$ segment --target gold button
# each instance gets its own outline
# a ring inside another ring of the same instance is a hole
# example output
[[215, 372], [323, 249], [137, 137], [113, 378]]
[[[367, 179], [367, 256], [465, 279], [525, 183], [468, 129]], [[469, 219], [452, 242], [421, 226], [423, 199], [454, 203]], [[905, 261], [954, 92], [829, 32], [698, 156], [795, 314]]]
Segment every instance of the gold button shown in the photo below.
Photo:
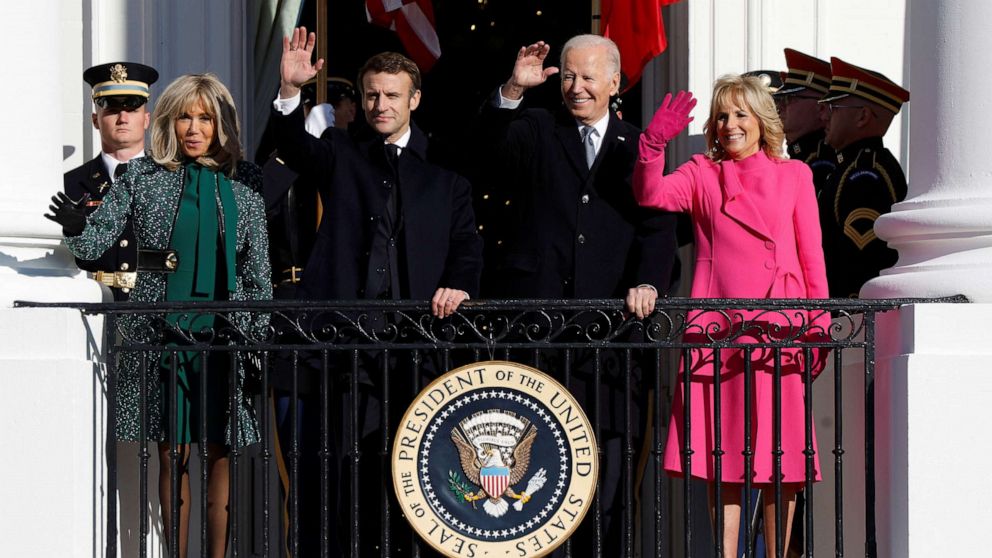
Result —
[[129, 268], [129, 264], [125, 262], [121, 264], [120, 269], [123, 271], [127, 271]]

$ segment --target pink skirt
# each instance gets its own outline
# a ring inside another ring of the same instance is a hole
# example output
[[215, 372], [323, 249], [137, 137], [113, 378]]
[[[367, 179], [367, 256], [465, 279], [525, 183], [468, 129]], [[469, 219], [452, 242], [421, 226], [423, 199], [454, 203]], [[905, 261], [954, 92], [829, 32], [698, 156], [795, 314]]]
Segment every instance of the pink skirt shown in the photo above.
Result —
[[[722, 349], [720, 448], [723, 452], [721, 478], [723, 482], [743, 484], [745, 479], [745, 392], [742, 351], [738, 349]], [[716, 480], [714, 397], [713, 354], [711, 349], [693, 350], [692, 380], [690, 387], [691, 476], [710, 481]], [[806, 480], [806, 449], [804, 407], [805, 397], [801, 362], [783, 350], [781, 385], [781, 445], [782, 451], [781, 480], [785, 483], [800, 483]], [[758, 486], [774, 483], [775, 471], [775, 427], [773, 362], [769, 355], [761, 356], [757, 350], [752, 356], [753, 395], [751, 408], [750, 445], [753, 452], [752, 482]], [[684, 375], [680, 367], [664, 456], [663, 468], [674, 476], [684, 476], [681, 452], [686, 441], [684, 419]], [[813, 480], [821, 480], [815, 430], [812, 437], [813, 459]]]

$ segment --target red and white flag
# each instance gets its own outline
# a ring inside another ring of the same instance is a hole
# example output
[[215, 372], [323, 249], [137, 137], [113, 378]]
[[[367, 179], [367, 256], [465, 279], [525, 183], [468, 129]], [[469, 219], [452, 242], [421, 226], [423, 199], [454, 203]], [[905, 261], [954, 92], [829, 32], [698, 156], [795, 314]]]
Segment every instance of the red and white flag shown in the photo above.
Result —
[[365, 0], [367, 17], [369, 22], [395, 31], [411, 59], [419, 66], [422, 72], [428, 72], [441, 55], [440, 43], [436, 32], [432, 0]]

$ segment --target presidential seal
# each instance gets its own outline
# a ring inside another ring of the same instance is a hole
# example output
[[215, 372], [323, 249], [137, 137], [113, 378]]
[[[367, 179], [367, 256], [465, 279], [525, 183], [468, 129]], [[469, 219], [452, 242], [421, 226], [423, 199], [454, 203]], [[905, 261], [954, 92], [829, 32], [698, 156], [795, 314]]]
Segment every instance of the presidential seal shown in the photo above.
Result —
[[435, 549], [448, 557], [538, 557], [547, 555], [573, 533], [592, 504], [598, 471], [597, 446], [591, 425], [576, 401], [562, 385], [539, 370], [511, 362], [493, 361], [471, 364], [446, 373], [424, 389], [407, 409], [394, 440], [392, 459], [393, 484], [401, 510], [416, 532]]

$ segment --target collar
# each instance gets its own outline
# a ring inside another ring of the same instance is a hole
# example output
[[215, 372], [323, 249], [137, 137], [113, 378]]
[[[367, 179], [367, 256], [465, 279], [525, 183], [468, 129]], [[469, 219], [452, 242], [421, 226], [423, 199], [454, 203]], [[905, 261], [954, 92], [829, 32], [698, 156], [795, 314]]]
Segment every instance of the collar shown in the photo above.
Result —
[[838, 164], [850, 163], [855, 161], [861, 152], [881, 151], [884, 147], [882, 137], [869, 137], [855, 141], [836, 153], [836, 160]]
[[[591, 125], [598, 133], [598, 137], [601, 139], [605, 137], [609, 122], [610, 111], [607, 110], [606, 114], [600, 119]], [[576, 121], [580, 135], [583, 127], [587, 126], [587, 125], [577, 120]]]
[[[401, 137], [397, 141], [393, 142], [400, 150], [399, 152], [402, 153], [402, 150], [406, 148], [411, 139], [413, 126], [412, 128], [412, 124]], [[383, 143], [389, 143], [388, 141]]]
[[825, 135], [825, 130], [821, 129], [813, 131], [801, 137], [794, 142], [788, 145], [788, 153], [791, 159], [803, 159], [808, 155], [817, 151], [821, 142]]
[[115, 171], [118, 165], [129, 162], [129, 161], [137, 158], [146, 156], [144, 149], [133, 157], [125, 161], [119, 161], [108, 154], [104, 152], [101, 152], [101, 159], [107, 171], [108, 171], [110, 180], [113, 181]]

